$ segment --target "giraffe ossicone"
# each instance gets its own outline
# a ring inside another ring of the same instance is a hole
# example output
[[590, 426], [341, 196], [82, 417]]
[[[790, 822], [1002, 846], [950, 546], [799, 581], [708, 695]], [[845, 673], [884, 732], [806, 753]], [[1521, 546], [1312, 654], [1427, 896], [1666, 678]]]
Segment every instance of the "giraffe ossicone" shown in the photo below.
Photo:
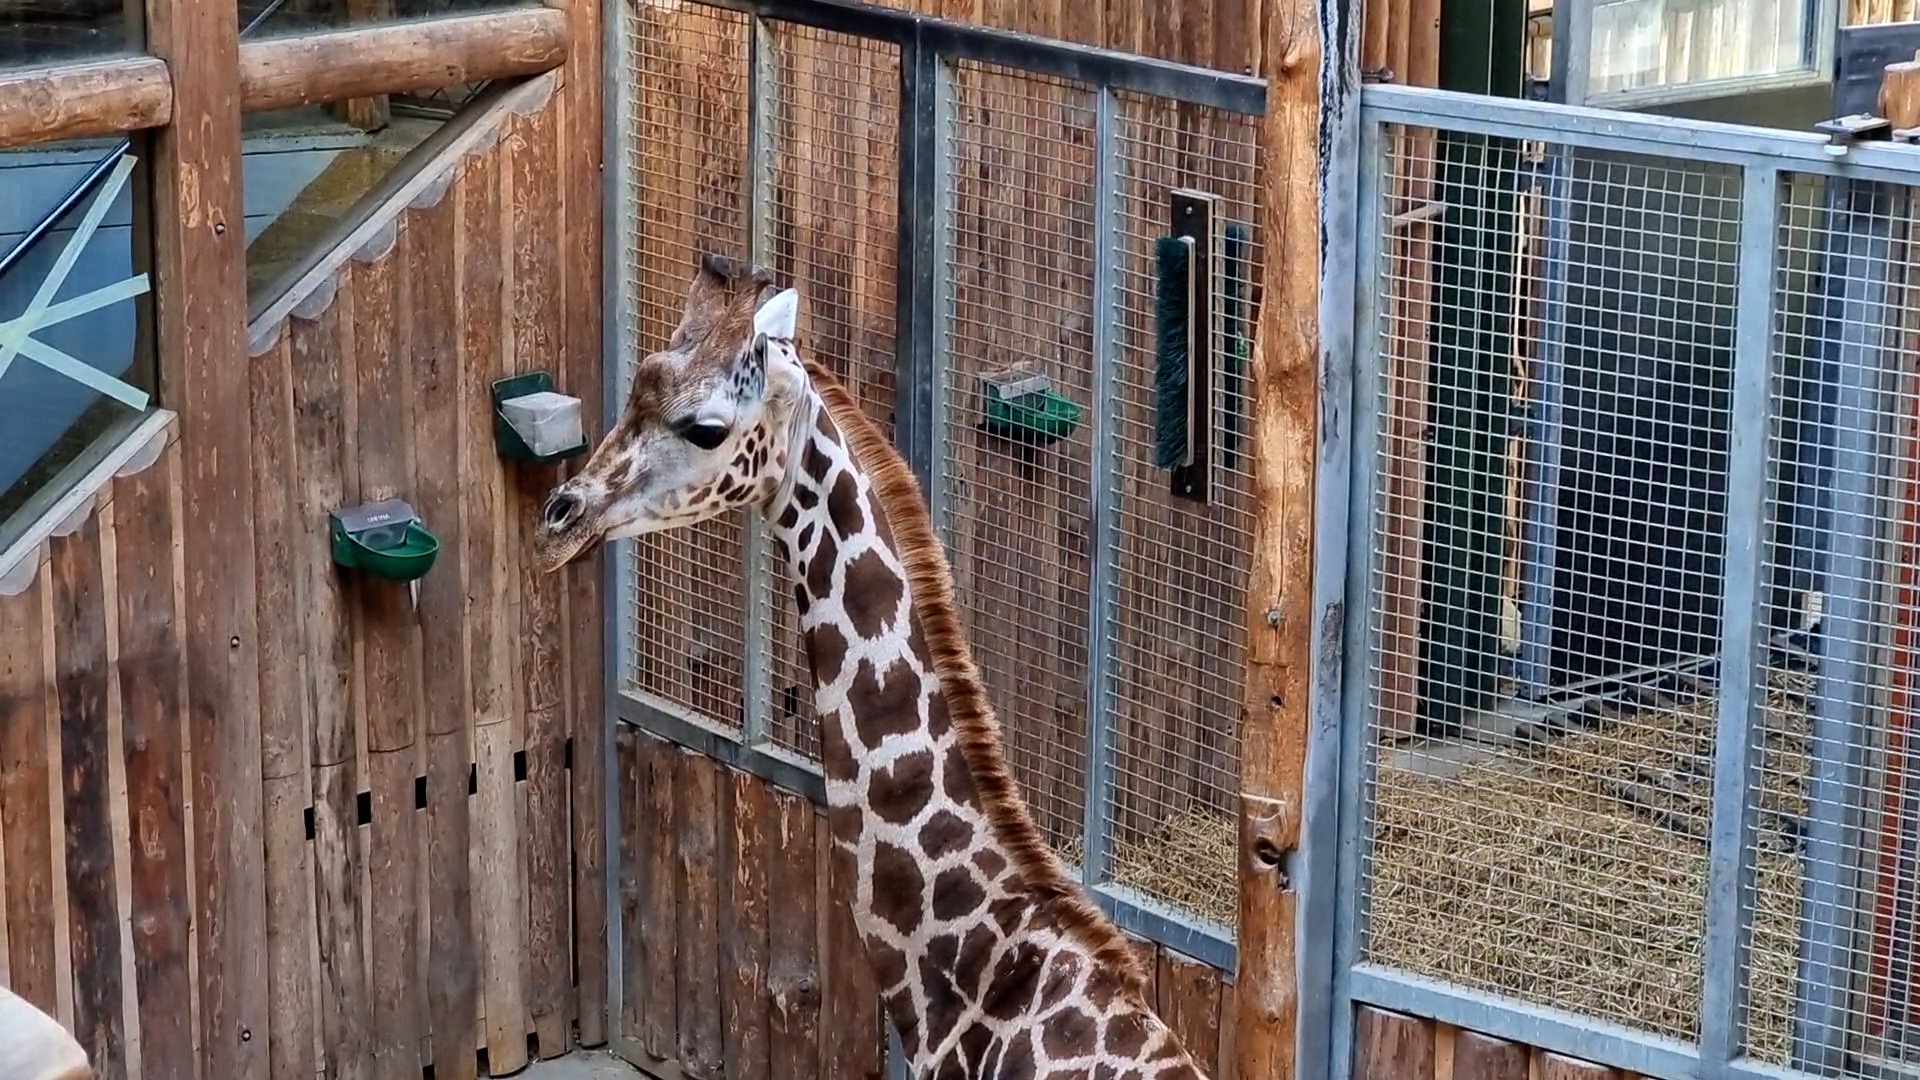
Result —
[[1026, 811], [1001, 752], [999, 729], [960, 626], [946, 559], [907, 464], [837, 379], [798, 351], [799, 293], [777, 288], [767, 269], [708, 254], [692, 276], [682, 316], [665, 348], [640, 359], [623, 412], [576, 475], [555, 487], [542, 507], [535, 558], [552, 572], [604, 541], [690, 525], [747, 505], [763, 513], [788, 570], [812, 673], [833, 850], [855, 887], [849, 902], [885, 1005], [918, 1080], [1204, 1080], [1202, 1072], [1146, 998], [1144, 975], [1130, 946], [1058, 861]]

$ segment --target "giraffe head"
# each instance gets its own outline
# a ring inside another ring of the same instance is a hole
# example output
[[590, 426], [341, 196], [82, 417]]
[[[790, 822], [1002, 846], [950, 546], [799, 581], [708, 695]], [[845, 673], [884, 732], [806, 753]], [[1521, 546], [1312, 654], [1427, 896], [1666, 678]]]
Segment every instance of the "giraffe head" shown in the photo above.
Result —
[[786, 479], [795, 409], [806, 385], [806, 372], [795, 350], [799, 294], [791, 288], [775, 292], [769, 270], [709, 254], [703, 257], [689, 286], [681, 318], [665, 348], [640, 359], [623, 412], [576, 475], [553, 488], [544, 504], [537, 528], [536, 560], [544, 571], [557, 570], [601, 542], [694, 524], [746, 504], [768, 504]]

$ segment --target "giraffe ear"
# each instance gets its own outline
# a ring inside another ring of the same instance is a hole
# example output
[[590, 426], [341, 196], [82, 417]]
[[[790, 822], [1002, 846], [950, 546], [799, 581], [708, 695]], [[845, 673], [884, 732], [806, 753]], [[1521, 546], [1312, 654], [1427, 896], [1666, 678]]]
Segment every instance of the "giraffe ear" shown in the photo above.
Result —
[[776, 339], [791, 340], [797, 336], [797, 320], [799, 296], [796, 289], [790, 287], [779, 292], [759, 307], [754, 316], [754, 329], [757, 334]]

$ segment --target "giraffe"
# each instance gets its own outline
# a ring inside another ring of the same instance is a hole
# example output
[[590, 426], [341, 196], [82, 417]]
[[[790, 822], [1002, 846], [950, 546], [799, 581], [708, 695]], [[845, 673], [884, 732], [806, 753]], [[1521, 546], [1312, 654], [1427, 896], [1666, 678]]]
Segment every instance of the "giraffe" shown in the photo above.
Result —
[[797, 348], [799, 295], [762, 267], [706, 254], [690, 281], [681, 318], [665, 349], [640, 360], [625, 409], [580, 470], [549, 493], [536, 528], [536, 561], [550, 573], [603, 542], [683, 526], [747, 505], [757, 506], [788, 569], [814, 684], [833, 857], [851, 871], [853, 916], [884, 1004], [917, 1080], [1205, 1080], [1202, 1071], [1147, 1000], [1145, 975], [1132, 949], [1059, 862], [1027, 812], [1001, 752], [999, 729], [959, 623], [948, 565], [911, 470], [840, 382]]

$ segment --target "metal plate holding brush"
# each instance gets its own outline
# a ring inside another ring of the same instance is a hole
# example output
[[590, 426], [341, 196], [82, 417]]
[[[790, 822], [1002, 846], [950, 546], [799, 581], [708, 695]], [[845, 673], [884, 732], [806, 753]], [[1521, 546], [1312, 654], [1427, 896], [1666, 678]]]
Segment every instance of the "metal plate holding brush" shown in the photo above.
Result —
[[[1156, 400], [1154, 465], [1171, 471], [1169, 490], [1173, 496], [1205, 504], [1211, 501], [1214, 467], [1235, 468], [1238, 462], [1247, 356], [1247, 301], [1245, 285], [1249, 233], [1243, 224], [1225, 221], [1220, 195], [1189, 189], [1169, 191], [1170, 234], [1156, 240], [1155, 359], [1154, 381]], [[1216, 398], [1224, 398], [1226, 413], [1216, 447], [1213, 408]], [[1216, 352], [1223, 352], [1222, 385], [1215, 387]]]

